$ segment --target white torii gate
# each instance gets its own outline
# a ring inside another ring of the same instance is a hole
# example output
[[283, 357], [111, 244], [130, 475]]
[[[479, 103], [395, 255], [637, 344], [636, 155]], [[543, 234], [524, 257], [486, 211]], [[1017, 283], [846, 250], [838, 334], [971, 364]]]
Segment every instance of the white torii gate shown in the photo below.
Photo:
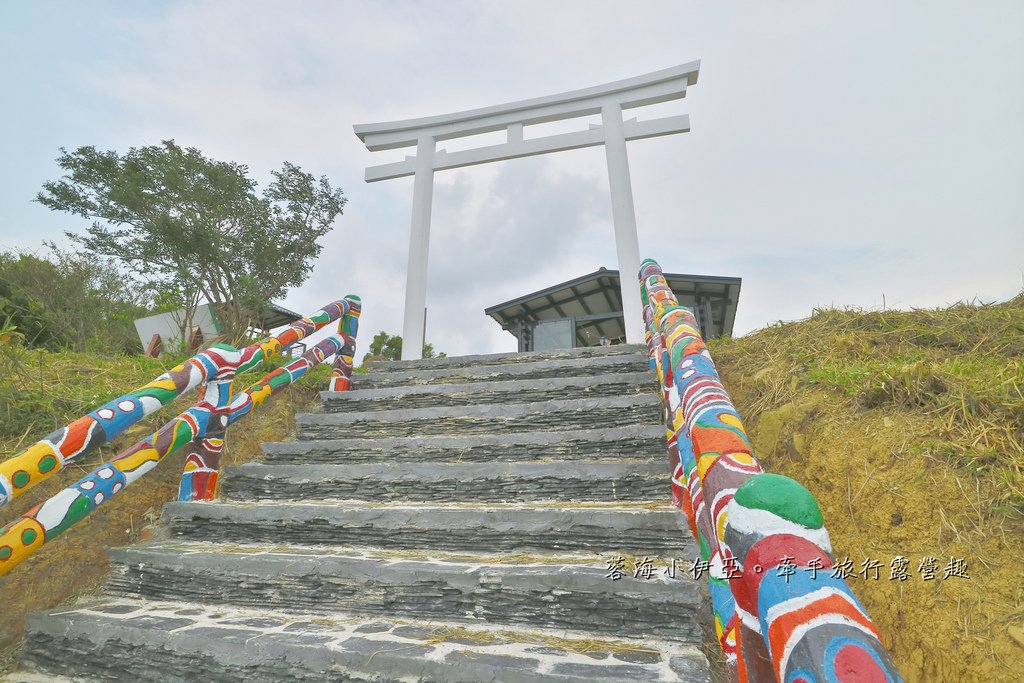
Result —
[[[424, 338], [428, 251], [434, 172], [489, 162], [594, 146], [604, 144], [606, 152], [627, 343], [644, 343], [642, 310], [639, 289], [632, 276], [639, 272], [640, 258], [626, 145], [627, 141], [690, 131], [687, 114], [645, 121], [623, 120], [623, 110], [683, 98], [688, 85], [696, 84], [700, 65], [698, 61], [627, 79], [575, 91], [445, 115], [382, 123], [354, 125], [354, 131], [371, 152], [416, 146], [416, 156], [407, 156], [404, 161], [366, 168], [366, 183], [415, 175], [403, 331], [402, 360], [421, 358]], [[602, 125], [591, 125], [589, 130], [525, 139], [524, 126], [591, 115], [601, 113]], [[507, 142], [452, 153], [436, 149], [436, 142], [501, 130], [507, 130]]]

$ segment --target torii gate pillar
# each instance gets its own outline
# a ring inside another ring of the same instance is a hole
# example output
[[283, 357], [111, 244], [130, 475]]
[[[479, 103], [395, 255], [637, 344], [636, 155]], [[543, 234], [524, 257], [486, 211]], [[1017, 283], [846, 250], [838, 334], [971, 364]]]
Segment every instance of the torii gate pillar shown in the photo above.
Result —
[[[647, 121], [623, 120], [623, 110], [683, 98], [688, 85], [696, 84], [700, 63], [695, 62], [582, 90], [447, 115], [387, 123], [355, 125], [354, 130], [370, 151], [416, 146], [416, 156], [405, 161], [366, 168], [366, 182], [415, 175], [403, 331], [402, 360], [422, 358], [425, 331], [428, 248], [434, 171], [604, 144], [606, 153], [627, 343], [644, 343], [642, 310], [639, 291], [629, 274], [639, 272], [640, 258], [626, 141], [689, 131], [689, 116], [681, 115]], [[587, 130], [524, 140], [524, 126], [591, 115], [601, 113], [602, 123]], [[506, 143], [449, 153], [435, 148], [439, 141], [496, 131], [506, 129]]]
[[602, 124], [605, 130], [605, 144], [618, 263], [626, 339], [629, 344], [642, 344], [645, 340], [643, 315], [639, 289], [627, 274], [639, 273], [640, 258], [636, 222], [621, 105], [611, 104], [602, 107]]
[[402, 360], [421, 359], [425, 340], [426, 296], [429, 236], [431, 217], [434, 169], [433, 162], [436, 143], [432, 136], [422, 136], [417, 140], [416, 166], [414, 183], [411, 225], [402, 338]]

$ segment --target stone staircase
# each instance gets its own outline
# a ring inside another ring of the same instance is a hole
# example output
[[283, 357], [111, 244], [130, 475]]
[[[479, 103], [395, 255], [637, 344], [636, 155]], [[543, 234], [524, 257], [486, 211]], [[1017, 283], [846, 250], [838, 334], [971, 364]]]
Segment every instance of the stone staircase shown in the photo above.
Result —
[[[322, 412], [299, 415], [299, 440], [265, 445], [266, 461], [225, 470], [220, 502], [168, 504], [155, 540], [110, 551], [111, 573], [103, 595], [91, 602], [30, 616], [22, 671], [7, 680], [277, 681], [708, 681], [700, 624], [709, 619], [703, 589], [685, 570], [697, 553], [668, 499], [668, 478], [656, 383], [641, 346], [619, 346], [550, 353], [506, 354], [375, 364], [368, 375], [356, 375], [353, 392], [325, 395]], [[632, 560], [639, 555], [659, 559], [649, 578], [633, 578]], [[609, 579], [609, 559], [624, 557], [623, 579]], [[679, 561], [674, 579], [663, 568], [672, 558]]]

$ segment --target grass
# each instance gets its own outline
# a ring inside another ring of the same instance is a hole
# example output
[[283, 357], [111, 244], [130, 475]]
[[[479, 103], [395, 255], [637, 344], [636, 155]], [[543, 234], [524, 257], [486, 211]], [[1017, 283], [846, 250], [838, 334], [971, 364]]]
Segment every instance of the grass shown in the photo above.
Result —
[[0, 421], [0, 457], [9, 457], [37, 439], [98, 407], [104, 403], [153, 379], [179, 361], [125, 356], [103, 356], [89, 353], [28, 350], [9, 344], [0, 347]]
[[760, 368], [737, 360], [745, 377], [752, 377], [760, 390], [758, 398], [743, 416], [750, 420], [787, 402], [794, 388], [820, 387], [852, 400], [858, 409], [903, 410], [928, 414], [933, 427], [927, 446], [931, 453], [994, 483], [998, 508], [1024, 515], [1024, 292], [1006, 303], [974, 305], [962, 303], [940, 310], [864, 312], [855, 310], [817, 309], [807, 321], [769, 327], [748, 338], [712, 343], [711, 350], [717, 362], [722, 354], [759, 360]]

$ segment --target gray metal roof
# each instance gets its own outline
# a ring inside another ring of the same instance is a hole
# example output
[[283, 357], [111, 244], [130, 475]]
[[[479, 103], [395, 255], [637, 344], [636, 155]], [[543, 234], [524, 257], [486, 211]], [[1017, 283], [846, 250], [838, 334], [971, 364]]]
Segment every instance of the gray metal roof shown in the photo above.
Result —
[[[268, 302], [257, 312], [252, 322], [252, 326], [266, 331], [291, 324], [301, 319], [304, 316], [284, 308], [272, 302]], [[215, 309], [219, 307], [215, 305]]]
[[[521, 320], [538, 321], [571, 317], [584, 318], [588, 316], [622, 312], [622, 303], [618, 271], [602, 267], [597, 271], [485, 309], [485, 313], [494, 319], [506, 330], [514, 334], [517, 322]], [[666, 273], [665, 278], [681, 304], [693, 308], [698, 297], [709, 300], [716, 334], [732, 335], [742, 278]], [[622, 317], [577, 321], [578, 335], [593, 343], [603, 335], [615, 342], [624, 338], [625, 334]]]
[[263, 329], [270, 330], [279, 327], [291, 324], [301, 319], [303, 316], [269, 301], [267, 307], [263, 310], [259, 322]]

